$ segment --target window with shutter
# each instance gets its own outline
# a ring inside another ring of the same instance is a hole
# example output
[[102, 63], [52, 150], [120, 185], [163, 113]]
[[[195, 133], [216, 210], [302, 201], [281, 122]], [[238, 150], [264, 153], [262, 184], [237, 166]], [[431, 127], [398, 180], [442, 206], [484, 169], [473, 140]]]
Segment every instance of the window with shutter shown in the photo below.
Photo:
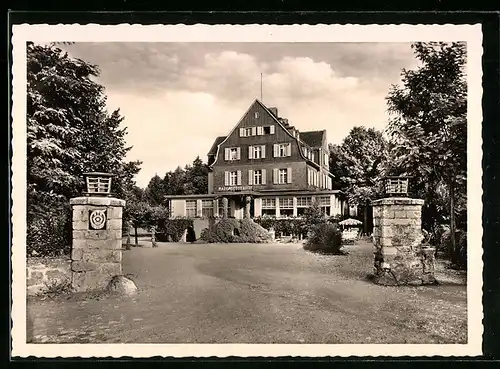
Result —
[[[253, 170], [249, 170], [248, 173], [248, 185], [253, 185], [254, 183], [254, 172]], [[257, 182], [256, 184], [258, 184]]]
[[258, 185], [262, 184], [262, 170], [254, 170], [256, 171], [252, 171], [253, 179], [253, 184]]
[[240, 137], [245, 137], [245, 129], [243, 128], [241, 128], [239, 129], [240, 133]]
[[229, 174], [229, 182], [228, 180], [230, 186], [234, 186], [238, 185], [238, 172], [236, 171], [231, 171]]
[[276, 126], [272, 125], [270, 127], [270, 134], [274, 134], [275, 132], [275, 127]]
[[229, 160], [230, 158], [229, 154], [229, 150], [230, 149], [226, 148], [224, 150], [224, 158], [225, 160]]
[[256, 134], [256, 127], [251, 127], [252, 135], [253, 136], [257, 135]]
[[241, 158], [241, 151], [239, 146], [237, 149], [237, 160], [240, 160]]
[[257, 129], [257, 135], [263, 135], [263, 128], [262, 126], [258, 126]]
[[260, 159], [261, 157], [261, 147], [260, 145], [258, 146], [254, 146], [253, 149], [253, 158], [256, 159]]
[[265, 150], [266, 146], [264, 145], [262, 145], [261, 148], [261, 157], [264, 158], [266, 157]]
[[274, 168], [273, 171], [273, 182], [274, 184], [278, 184], [279, 182], [279, 170], [276, 168]]
[[253, 146], [249, 146], [248, 154], [248, 158], [251, 159], [253, 159]]
[[278, 144], [274, 144], [273, 147], [273, 157], [278, 157], [279, 155], [279, 146]]
[[230, 181], [229, 172], [227, 171], [223, 172], [225, 173], [225, 178], [224, 182], [225, 186], [229, 186]]
[[266, 184], [266, 179], [267, 181], [266, 174], [266, 169], [262, 169], [262, 184]]
[[283, 184], [288, 183], [288, 169], [279, 169], [279, 184]]
[[288, 144], [287, 147], [287, 156], [291, 156], [291, 144]]
[[287, 183], [292, 183], [292, 168], [290, 167], [288, 168], [287, 169]]
[[241, 176], [242, 172], [241, 171], [237, 171], [237, 185], [240, 186], [241, 184]]

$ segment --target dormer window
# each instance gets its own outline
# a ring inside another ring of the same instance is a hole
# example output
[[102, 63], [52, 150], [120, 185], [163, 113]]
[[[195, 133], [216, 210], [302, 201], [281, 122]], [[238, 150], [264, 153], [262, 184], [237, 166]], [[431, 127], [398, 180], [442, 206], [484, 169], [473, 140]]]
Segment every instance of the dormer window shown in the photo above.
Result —
[[264, 126], [263, 128], [264, 134], [274, 134], [275, 132], [275, 126], [273, 125], [269, 126]]

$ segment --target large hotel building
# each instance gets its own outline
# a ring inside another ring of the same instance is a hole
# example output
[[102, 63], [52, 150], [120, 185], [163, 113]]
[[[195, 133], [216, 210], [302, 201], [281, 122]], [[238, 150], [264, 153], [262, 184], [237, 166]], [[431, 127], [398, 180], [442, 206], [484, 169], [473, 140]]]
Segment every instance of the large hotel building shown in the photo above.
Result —
[[226, 216], [235, 218], [254, 217], [266, 215], [280, 217], [301, 216], [306, 208], [314, 201], [318, 202], [322, 210], [329, 216], [349, 212], [341, 191], [333, 189], [333, 176], [329, 170], [329, 152], [325, 130], [319, 131], [300, 132], [285, 119], [280, 117], [276, 108], [269, 108], [256, 99], [247, 111], [227, 136], [217, 137], [208, 154], [209, 169], [207, 194], [167, 196], [171, 217], [185, 216], [194, 217]]

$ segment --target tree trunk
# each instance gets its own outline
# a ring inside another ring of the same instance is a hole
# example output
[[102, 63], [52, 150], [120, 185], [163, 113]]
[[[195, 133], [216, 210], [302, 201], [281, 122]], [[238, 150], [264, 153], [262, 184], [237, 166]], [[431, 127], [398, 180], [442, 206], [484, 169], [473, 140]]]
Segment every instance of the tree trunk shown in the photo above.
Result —
[[129, 250], [130, 250], [130, 244], [131, 240], [130, 231], [130, 226], [131, 225], [127, 224], [127, 234], [126, 249]]
[[454, 198], [455, 194], [453, 181], [450, 181], [450, 233], [451, 253], [452, 251], [451, 260], [452, 264], [456, 266], [460, 265], [460, 251], [456, 244], [456, 232], [455, 211], [454, 213], [455, 203]]
[[365, 237], [368, 233], [368, 206], [369, 205], [365, 204], [363, 217], [364, 219], [363, 227], [364, 231], [364, 232]]
[[138, 246], [138, 228], [136, 224], [134, 224], [135, 238], [135, 245]]

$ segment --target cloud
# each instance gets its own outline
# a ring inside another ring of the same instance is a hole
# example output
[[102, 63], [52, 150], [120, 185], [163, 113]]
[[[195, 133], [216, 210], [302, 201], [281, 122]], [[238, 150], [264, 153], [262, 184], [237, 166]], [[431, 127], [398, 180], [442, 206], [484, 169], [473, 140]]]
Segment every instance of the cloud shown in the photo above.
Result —
[[269, 106], [277, 106], [281, 116], [285, 117], [301, 131], [326, 129], [329, 142], [340, 143], [353, 127], [361, 125], [384, 129], [387, 123], [386, 98], [391, 84], [399, 82], [401, 68], [415, 68], [416, 61], [408, 44], [346, 44], [282, 43], [278, 44], [228, 43], [79, 43], [65, 47], [71, 55], [100, 66], [101, 72], [99, 80], [106, 88], [109, 110], [120, 108], [125, 119], [123, 124], [128, 127], [127, 144], [134, 146], [127, 157], [131, 160], [143, 160], [142, 169], [137, 178], [138, 184], [145, 187], [155, 173], [162, 176], [168, 171], [190, 163], [198, 156], [206, 161], [206, 154], [217, 136], [228, 134], [255, 98], [260, 98], [260, 77], [263, 72], [263, 102]]

